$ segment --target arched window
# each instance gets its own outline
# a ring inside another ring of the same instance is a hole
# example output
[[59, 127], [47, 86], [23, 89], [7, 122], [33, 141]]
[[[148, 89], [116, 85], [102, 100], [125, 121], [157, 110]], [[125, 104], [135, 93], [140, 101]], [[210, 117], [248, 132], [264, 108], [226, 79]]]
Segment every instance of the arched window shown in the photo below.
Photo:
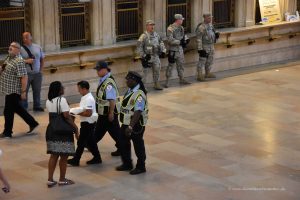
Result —
[[116, 33], [117, 41], [135, 39], [137, 39], [139, 35], [142, 31], [142, 1], [140, 0], [116, 0], [115, 7], [116, 5], [115, 11], [116, 9]]
[[30, 31], [30, 0], [1, 0], [0, 3], [0, 28], [1, 32], [0, 43], [0, 53], [7, 53], [7, 51], [9, 44], [13, 41], [18, 41], [16, 42], [22, 43], [22, 33], [26, 31]]
[[89, 16], [88, 10], [89, 2], [83, 3], [79, 0], [59, 0], [59, 14], [60, 20], [59, 18], [60, 39], [61, 47], [80, 46], [89, 44], [90, 33]]
[[222, 28], [226, 27], [230, 27], [234, 26], [234, 20], [235, 4], [235, 0], [213, 0], [213, 9], [214, 23], [216, 27]]
[[191, 32], [191, 13], [190, 15], [191, 5], [190, 0], [167, 0], [167, 27], [174, 22], [174, 15], [177, 14], [182, 14], [185, 19], [183, 23], [184, 28], [185, 26], [185, 31], [187, 32]]

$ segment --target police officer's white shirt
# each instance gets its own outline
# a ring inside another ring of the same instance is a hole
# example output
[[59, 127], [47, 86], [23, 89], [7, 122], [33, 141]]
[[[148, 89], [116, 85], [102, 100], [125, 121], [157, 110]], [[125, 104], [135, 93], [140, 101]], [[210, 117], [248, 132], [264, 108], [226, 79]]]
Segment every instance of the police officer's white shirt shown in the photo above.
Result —
[[[46, 102], [46, 107], [49, 113], [50, 112], [57, 113], [57, 103], [61, 102], [60, 103], [60, 111], [63, 112], [69, 112], [70, 108], [68, 104], [66, 99], [63, 97], [57, 97], [51, 100], [52, 101], [48, 100]], [[62, 98], [61, 99], [59, 102], [58, 98]]]
[[[90, 93], [87, 94], [81, 97], [80, 106], [82, 108], [85, 110], [92, 110], [92, 115], [94, 114], [95, 116], [96, 111], [95, 104], [95, 100], [92, 94]], [[95, 123], [95, 118], [91, 116], [89, 117], [80, 116], [80, 121], [82, 122]]]

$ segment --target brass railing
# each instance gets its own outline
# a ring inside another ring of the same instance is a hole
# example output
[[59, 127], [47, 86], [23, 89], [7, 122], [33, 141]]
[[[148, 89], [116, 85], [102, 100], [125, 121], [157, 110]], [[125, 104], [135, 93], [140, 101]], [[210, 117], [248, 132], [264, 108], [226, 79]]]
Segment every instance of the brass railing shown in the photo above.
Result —
[[136, 39], [142, 31], [142, 5], [141, 0], [116, 0], [116, 33], [117, 41], [123, 40]]
[[168, 26], [174, 22], [174, 15], [177, 14], [182, 14], [185, 19], [183, 23], [184, 28], [185, 26], [185, 31], [187, 32], [191, 32], [191, 25], [190, 4], [190, 0], [168, 0], [167, 3], [167, 26]]
[[0, 7], [0, 28], [1, 32], [0, 43], [0, 53], [7, 53], [8, 48], [9, 44], [13, 41], [16, 41], [20, 43], [22, 42], [22, 33], [25, 31], [30, 31], [30, 24], [29, 7], [30, 3], [29, 0], [24, 1], [26, 2], [25, 6], [10, 6], [9, 2], [8, 0], [8, 4], [4, 4], [4, 2], [1, 2]]
[[68, 1], [64, 0], [60, 0], [59, 6], [60, 8], [60, 35], [61, 47], [65, 47], [85, 45], [89, 44], [89, 38], [90, 32], [88, 8], [88, 3], [75, 3], [72, 0]]
[[234, 26], [234, 20], [235, 4], [235, 0], [213, 0], [213, 9], [214, 23], [215, 27], [221, 28], [230, 27]]

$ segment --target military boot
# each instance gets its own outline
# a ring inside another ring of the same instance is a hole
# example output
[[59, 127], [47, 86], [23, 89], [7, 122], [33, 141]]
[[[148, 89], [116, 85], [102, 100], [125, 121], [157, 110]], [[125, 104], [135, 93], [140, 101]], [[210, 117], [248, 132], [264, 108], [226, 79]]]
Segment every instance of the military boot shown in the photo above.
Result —
[[160, 82], [155, 82], [154, 85], [154, 89], [157, 90], [163, 90], [163, 89], [159, 83]]
[[205, 78], [202, 72], [203, 71], [198, 71], [197, 80], [197, 81], [201, 81], [199, 82], [205, 81]]
[[169, 87], [169, 78], [166, 79], [165, 88], [167, 88]]
[[206, 72], [205, 77], [206, 78], [216, 78], [216, 75], [210, 72]]
[[179, 83], [183, 85], [192, 84], [190, 82], [183, 78], [180, 78], [180, 79]]

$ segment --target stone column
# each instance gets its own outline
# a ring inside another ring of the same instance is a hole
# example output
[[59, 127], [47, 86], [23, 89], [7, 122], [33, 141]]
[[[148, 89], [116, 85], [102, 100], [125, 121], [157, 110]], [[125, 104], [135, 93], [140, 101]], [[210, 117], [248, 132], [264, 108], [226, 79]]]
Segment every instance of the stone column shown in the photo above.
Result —
[[89, 3], [91, 4], [89, 9], [90, 13], [90, 21], [91, 39], [91, 45], [98, 46], [96, 45], [101, 45], [102, 41], [101, 40], [101, 22], [100, 24], [101, 18], [101, 0], [94, 0]]
[[202, 11], [202, 16], [203, 14], [204, 13], [208, 13], [208, 12], [212, 13], [213, 3], [213, 1], [211, 0], [202, 0], [202, 9], [199, 10]]
[[203, 11], [202, 9], [203, 5], [203, 1], [201, 0], [192, 0], [191, 3], [191, 32], [194, 33], [194, 31], [199, 23], [203, 21]]
[[156, 28], [157, 33], [164, 37], [166, 36], [166, 25], [167, 27], [166, 20], [166, 8], [167, 0], [154, 0], [153, 13], [153, 18], [156, 24], [155, 26]]
[[246, 27], [255, 25], [255, 14], [256, 4], [256, 0], [246, 0], [245, 9], [246, 16], [245, 17], [245, 25]]
[[282, 18], [283, 16], [282, 20], [286, 20], [283, 18], [285, 17], [285, 13], [288, 12], [291, 14], [295, 14], [295, 12], [297, 9], [297, 0], [279, 0], [280, 2], [280, 7]]
[[285, 0], [286, 4], [286, 8], [285, 6], [287, 12], [292, 13], [290, 14], [295, 14], [295, 12], [297, 9], [297, 0]]
[[44, 39], [43, 41], [44, 36], [43, 31], [44, 27], [44, 23], [42, 23], [42, 20], [39, 20], [43, 18], [43, 11], [42, 6], [43, 8], [43, 2], [41, 1], [31, 1], [31, 31], [33, 38], [33, 42], [38, 44], [42, 47], [44, 47]]
[[59, 23], [59, 18], [58, 1], [48, 0], [43, 0], [41, 1], [32, 1], [36, 3], [34, 3], [34, 9], [38, 8], [40, 10], [35, 12], [35, 16], [41, 16], [33, 19], [34, 28], [33, 29], [34, 34], [38, 33], [36, 32], [40, 32], [40, 37], [39, 37], [42, 45], [45, 51], [52, 51], [60, 49], [60, 44]]
[[150, 19], [154, 20], [155, 12], [155, 0], [149, 0], [145, 1], [141, 1], [143, 5], [142, 4], [143, 12], [143, 30], [146, 24], [146, 20]]
[[235, 1], [235, 6], [234, 21], [235, 27], [244, 27], [246, 22], [246, 3], [248, 2], [244, 1]]
[[100, 22], [100, 26], [102, 30], [101, 32], [102, 38], [102, 43], [103, 45], [107, 45], [115, 43], [116, 39], [115, 24], [115, 0], [112, 1], [102, 0], [101, 9], [101, 18], [97, 20]]

